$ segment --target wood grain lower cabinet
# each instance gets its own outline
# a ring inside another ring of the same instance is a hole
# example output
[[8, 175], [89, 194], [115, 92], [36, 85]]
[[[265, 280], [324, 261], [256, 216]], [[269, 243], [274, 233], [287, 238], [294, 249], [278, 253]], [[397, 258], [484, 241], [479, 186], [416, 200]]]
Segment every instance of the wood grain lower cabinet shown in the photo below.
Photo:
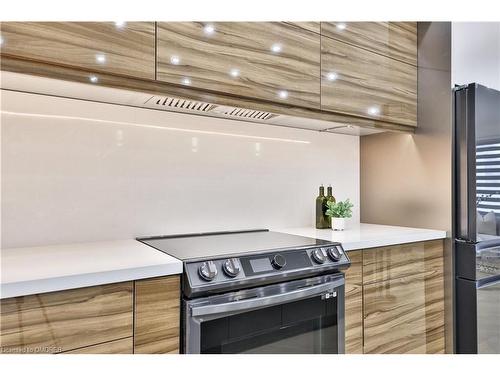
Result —
[[289, 105], [320, 109], [320, 44], [319, 23], [257, 22], [219, 22], [207, 24], [196, 22], [157, 22], [157, 79], [161, 81], [194, 88], [271, 101]]
[[180, 276], [165, 277], [135, 281], [135, 313], [134, 336], [134, 353], [144, 354], [151, 353], [179, 353], [180, 331]]
[[155, 79], [155, 22], [129, 22], [122, 24], [117, 24], [113, 22], [1, 22], [1, 34], [3, 39], [1, 54], [53, 64], [77, 67], [91, 71], [123, 75], [152, 80]]
[[364, 284], [385, 281], [420, 274], [426, 276], [442, 276], [443, 272], [443, 240], [437, 240], [435, 241], [429, 241], [412, 243], [390, 246], [364, 250], [363, 255], [363, 280]]
[[363, 315], [364, 337], [364, 353], [445, 353], [444, 328], [444, 303], [443, 240], [436, 240], [365, 250], [363, 254]]
[[351, 262], [351, 266], [345, 273], [345, 350], [346, 354], [363, 354], [363, 284], [362, 280], [363, 272], [363, 251], [352, 251], [348, 253]]
[[322, 36], [321, 41], [321, 109], [347, 115], [411, 126], [417, 126], [417, 67], [341, 41]]
[[0, 300], [1, 308], [1, 348], [0, 353], [22, 353], [119, 354], [147, 353], [179, 353], [180, 305], [180, 276], [176, 275], [142, 280], [19, 297]]
[[404, 354], [408, 353], [419, 354], [444, 353], [445, 348], [444, 335], [444, 303], [443, 276], [426, 277], [420, 274], [412, 276], [371, 284], [364, 285], [364, 353], [371, 353], [375, 354], [386, 353]]
[[12, 298], [0, 300], [1, 312], [0, 328], [1, 348], [1, 353], [57, 353], [133, 336], [133, 282], [120, 283]]
[[[180, 275], [170, 276], [6, 299], [0, 301], [1, 306], [0, 325], [0, 353], [66, 353], [70, 354], [101, 353], [178, 353], [180, 338]], [[345, 274], [345, 341], [346, 353], [445, 353], [444, 328], [444, 296], [443, 241], [437, 240], [348, 252], [352, 264]]]
[[62, 354], [133, 354], [133, 337], [131, 337], [122, 339], [81, 348], [61, 353]]

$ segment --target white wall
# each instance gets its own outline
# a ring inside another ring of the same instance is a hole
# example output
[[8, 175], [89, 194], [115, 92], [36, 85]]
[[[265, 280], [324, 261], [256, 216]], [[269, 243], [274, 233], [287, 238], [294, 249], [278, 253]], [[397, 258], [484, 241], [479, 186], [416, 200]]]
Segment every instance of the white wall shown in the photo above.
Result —
[[465, 84], [475, 82], [494, 89], [500, 90], [500, 22], [456, 22], [452, 24], [452, 84]]
[[359, 222], [359, 138], [248, 123], [36, 95], [3, 91], [1, 100], [2, 190], [2, 247], [15, 247], [130, 238], [134, 236], [248, 228], [302, 226], [314, 224], [314, 201], [319, 183], [333, 183], [335, 196], [341, 199], [350, 198], [355, 204], [354, 222]]

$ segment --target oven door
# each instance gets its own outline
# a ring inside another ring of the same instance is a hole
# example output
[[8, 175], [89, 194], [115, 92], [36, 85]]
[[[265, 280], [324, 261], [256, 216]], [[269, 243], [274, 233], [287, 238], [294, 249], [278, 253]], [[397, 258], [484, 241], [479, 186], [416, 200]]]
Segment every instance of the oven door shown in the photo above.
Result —
[[214, 296], [184, 301], [183, 344], [183, 353], [267, 353], [271, 354], [344, 353], [344, 274], [336, 274], [306, 279], [298, 280]]

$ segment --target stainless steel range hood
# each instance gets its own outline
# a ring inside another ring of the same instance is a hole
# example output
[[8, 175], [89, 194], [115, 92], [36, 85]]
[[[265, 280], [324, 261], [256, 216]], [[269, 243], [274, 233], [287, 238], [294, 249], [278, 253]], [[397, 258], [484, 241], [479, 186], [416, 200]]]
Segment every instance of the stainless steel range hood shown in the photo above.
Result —
[[106, 103], [144, 108], [152, 110], [156, 110], [176, 112], [227, 119], [261, 123], [270, 125], [291, 127], [314, 131], [338, 133], [357, 136], [378, 133], [384, 130], [363, 128], [357, 126], [313, 119], [302, 118], [243, 108], [225, 106], [204, 102], [166, 96], [152, 95], [147, 93], [104, 87], [98, 85], [67, 81], [16, 73], [0, 71], [0, 89], [84, 100]]

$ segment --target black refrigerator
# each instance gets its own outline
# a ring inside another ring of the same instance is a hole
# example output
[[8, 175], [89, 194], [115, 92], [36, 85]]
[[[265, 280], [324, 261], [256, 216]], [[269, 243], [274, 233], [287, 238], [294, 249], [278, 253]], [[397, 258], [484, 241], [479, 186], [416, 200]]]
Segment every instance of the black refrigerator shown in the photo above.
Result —
[[454, 230], [455, 314], [455, 348], [457, 353], [500, 353], [500, 92], [474, 83], [454, 88], [454, 144], [453, 148], [454, 172], [453, 180], [454, 190]]

